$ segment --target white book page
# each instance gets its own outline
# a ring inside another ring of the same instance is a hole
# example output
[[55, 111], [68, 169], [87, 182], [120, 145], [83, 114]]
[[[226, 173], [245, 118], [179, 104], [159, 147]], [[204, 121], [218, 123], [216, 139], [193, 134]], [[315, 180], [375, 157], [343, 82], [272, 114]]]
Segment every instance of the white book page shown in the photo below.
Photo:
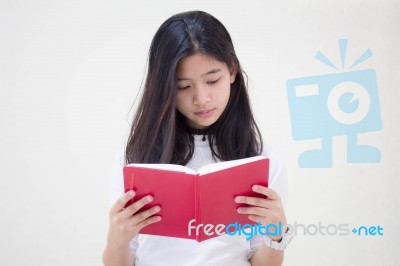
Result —
[[207, 165], [199, 169], [198, 172], [199, 175], [204, 175], [212, 172], [216, 172], [225, 169], [240, 165], [242, 165], [251, 162], [260, 160], [266, 158], [265, 156], [257, 156], [253, 157], [241, 159], [229, 161], [215, 163], [213, 164]]
[[126, 166], [133, 166], [143, 168], [155, 169], [162, 170], [170, 171], [179, 172], [196, 175], [197, 173], [193, 170], [187, 167], [181, 165], [169, 164], [130, 164]]

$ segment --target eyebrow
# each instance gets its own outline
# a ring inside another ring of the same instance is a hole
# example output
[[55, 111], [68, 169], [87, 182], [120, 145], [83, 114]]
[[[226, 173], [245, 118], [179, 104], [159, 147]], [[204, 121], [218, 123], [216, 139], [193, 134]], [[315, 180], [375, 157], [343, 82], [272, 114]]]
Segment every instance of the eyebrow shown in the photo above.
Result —
[[[213, 74], [217, 73], [221, 71], [221, 69], [215, 69], [208, 71], [208, 72], [201, 75], [201, 77], [205, 76], [206, 75]], [[191, 79], [188, 78], [178, 78], [178, 81], [189, 80]]]

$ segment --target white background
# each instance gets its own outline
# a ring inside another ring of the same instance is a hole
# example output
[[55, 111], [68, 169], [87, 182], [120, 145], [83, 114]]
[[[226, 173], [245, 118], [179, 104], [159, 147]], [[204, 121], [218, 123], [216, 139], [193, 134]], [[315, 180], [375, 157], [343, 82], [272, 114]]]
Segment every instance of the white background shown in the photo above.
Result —
[[[249, 90], [257, 120], [267, 142], [278, 147], [286, 160], [290, 181], [290, 191], [287, 215], [290, 223], [348, 224], [352, 226], [379, 225], [384, 228], [384, 236], [344, 236], [298, 235], [287, 249], [285, 265], [395, 265], [400, 258], [397, 246], [399, 213], [399, 153], [400, 48], [400, 1], [317, 1], [172, 1], [57, 1], [1, 0], [0, 5], [0, 213], [0, 265], [101, 265], [101, 255], [105, 244], [108, 224], [108, 181], [116, 154], [126, 139], [132, 114], [131, 107], [142, 81], [151, 39], [162, 22], [175, 13], [197, 9], [207, 11], [221, 20], [231, 34], [240, 61], [249, 78]], [[375, 55], [353, 70], [376, 69], [383, 125], [382, 131], [359, 135], [359, 141], [377, 146], [382, 151], [382, 162], [378, 164], [346, 164], [345, 137], [334, 138], [333, 169], [299, 169], [297, 162], [297, 154], [319, 144], [314, 141], [296, 142], [292, 140], [285, 83], [289, 78], [336, 73], [313, 58], [319, 49], [336, 64], [341, 64], [337, 40], [343, 38], [348, 39], [348, 61], [353, 61], [367, 49]]]

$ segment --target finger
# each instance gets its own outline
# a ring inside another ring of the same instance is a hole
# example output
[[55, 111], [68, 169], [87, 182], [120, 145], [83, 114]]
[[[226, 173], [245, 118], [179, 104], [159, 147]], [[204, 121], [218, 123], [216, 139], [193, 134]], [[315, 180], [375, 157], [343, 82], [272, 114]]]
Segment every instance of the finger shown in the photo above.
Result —
[[142, 230], [145, 227], [151, 224], [161, 221], [162, 218], [159, 216], [154, 216], [150, 217], [146, 219], [138, 224], [137, 225], [138, 231]]
[[135, 191], [131, 190], [127, 192], [117, 200], [115, 204], [111, 207], [110, 212], [110, 214], [112, 214], [120, 212], [128, 202], [128, 201], [134, 197], [135, 193]]
[[151, 208], [145, 211], [144, 211], [137, 213], [130, 218], [133, 225], [136, 225], [142, 222], [151, 216], [152, 216], [160, 211], [162, 209], [158, 206], [155, 206]]
[[279, 209], [283, 208], [280, 200], [276, 200], [253, 197], [250, 197], [240, 196], [235, 198], [235, 202], [238, 203], [243, 203], [249, 205], [260, 207], [267, 209], [273, 210], [275, 209]]
[[280, 197], [278, 193], [274, 190], [268, 187], [258, 185], [254, 185], [252, 188], [253, 191], [261, 194], [266, 196], [270, 199], [280, 199]]
[[258, 223], [258, 222], [262, 223], [264, 218], [266, 217], [255, 215], [248, 215], [248, 219], [254, 222]]
[[136, 213], [137, 212], [144, 206], [149, 203], [153, 201], [153, 197], [149, 195], [148, 195], [136, 201], [124, 209], [126, 210], [122, 211], [124, 212], [124, 217], [129, 217]]
[[254, 207], [241, 207], [237, 209], [237, 212], [243, 214], [253, 215], [265, 217], [268, 215], [268, 210], [264, 208]]
[[239, 196], [235, 197], [235, 202], [238, 203], [242, 203], [255, 206], [266, 208], [268, 207], [268, 200], [264, 198], [252, 197], [242, 196]]

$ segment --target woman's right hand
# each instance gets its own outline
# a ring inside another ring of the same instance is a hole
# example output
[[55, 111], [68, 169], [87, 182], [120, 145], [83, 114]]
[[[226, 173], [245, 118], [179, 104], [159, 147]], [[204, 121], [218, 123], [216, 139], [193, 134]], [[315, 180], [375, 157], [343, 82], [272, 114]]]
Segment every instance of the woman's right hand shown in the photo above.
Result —
[[148, 195], [134, 202], [125, 208], [125, 205], [135, 196], [135, 192], [131, 190], [127, 192], [120, 198], [117, 201], [111, 208], [109, 214], [109, 221], [110, 221], [107, 244], [117, 248], [126, 246], [133, 238], [137, 236], [141, 229], [150, 224], [155, 223], [161, 220], [161, 216], [151, 216], [160, 211], [160, 207], [156, 206], [144, 211], [139, 211], [141, 208], [152, 201], [153, 197]]

